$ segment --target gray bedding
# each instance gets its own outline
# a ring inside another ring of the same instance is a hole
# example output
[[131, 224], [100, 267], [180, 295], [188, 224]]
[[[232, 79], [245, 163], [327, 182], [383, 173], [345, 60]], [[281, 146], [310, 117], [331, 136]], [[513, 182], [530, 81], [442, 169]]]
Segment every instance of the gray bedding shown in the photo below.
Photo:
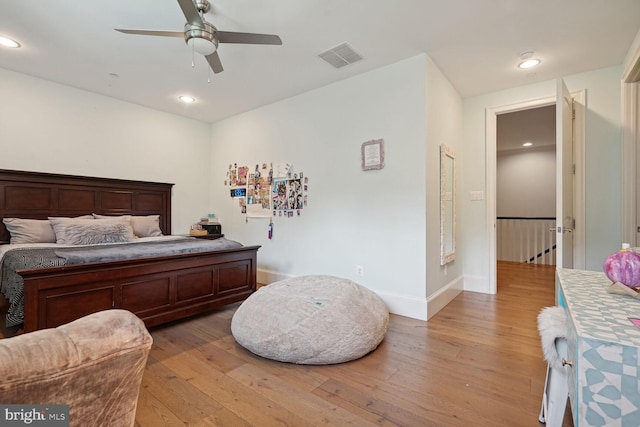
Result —
[[180, 254], [184, 253], [203, 252], [215, 250], [234, 249], [243, 246], [237, 242], [221, 238], [216, 240], [194, 239], [190, 239], [174, 240], [162, 242], [150, 242], [122, 245], [102, 245], [88, 248], [84, 247], [80, 248], [60, 248], [55, 250], [55, 254], [59, 257], [65, 260], [65, 264], [76, 264], [94, 262], [102, 262], [145, 257], [149, 257]]
[[52, 248], [19, 248], [7, 252], [3, 258], [2, 265], [2, 280], [0, 286], [0, 290], [8, 301], [9, 305], [6, 317], [6, 326], [10, 329], [17, 330], [23, 322], [24, 316], [23, 308], [24, 304], [24, 293], [22, 277], [16, 274], [16, 270], [25, 269], [53, 267], [60, 266], [65, 264], [63, 259], [58, 258]]
[[213, 240], [186, 238], [185, 239], [126, 244], [55, 248], [24, 248], [14, 249], [6, 253], [2, 262], [2, 279], [0, 285], [0, 290], [10, 303], [6, 318], [6, 327], [16, 329], [23, 323], [24, 315], [24, 298], [23, 281], [20, 275], [16, 274], [16, 270], [25, 269], [42, 268], [94, 262], [105, 262], [118, 260], [199, 252], [215, 251], [243, 247], [240, 243], [223, 238]]

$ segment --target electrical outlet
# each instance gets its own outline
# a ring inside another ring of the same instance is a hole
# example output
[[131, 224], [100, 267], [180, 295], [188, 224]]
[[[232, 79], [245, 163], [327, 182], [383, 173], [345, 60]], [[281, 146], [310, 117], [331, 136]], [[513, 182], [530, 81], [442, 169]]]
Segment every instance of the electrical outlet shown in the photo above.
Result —
[[357, 265], [356, 268], [356, 272], [357, 276], [358, 276], [362, 277], [364, 274], [364, 270], [362, 265]]

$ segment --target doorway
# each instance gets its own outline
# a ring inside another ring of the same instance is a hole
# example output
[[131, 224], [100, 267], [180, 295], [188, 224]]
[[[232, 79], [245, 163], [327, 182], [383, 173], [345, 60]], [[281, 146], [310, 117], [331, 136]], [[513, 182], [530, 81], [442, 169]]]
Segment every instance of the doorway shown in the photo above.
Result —
[[496, 172], [496, 215], [497, 261], [553, 266], [556, 264], [556, 105], [552, 104], [524, 110], [504, 113], [497, 115]]
[[[496, 234], [497, 206], [497, 121], [498, 115], [553, 105], [556, 103], [556, 96], [547, 97], [489, 109], [486, 110], [486, 149], [487, 221], [486, 225], [489, 257], [488, 293], [495, 294], [497, 290], [497, 238]], [[584, 268], [585, 262], [585, 247], [584, 240], [585, 236], [584, 207], [584, 122], [586, 92], [582, 90], [571, 94], [575, 105], [575, 116], [573, 133], [574, 137], [574, 169], [575, 173], [574, 186], [574, 210], [575, 223], [573, 239], [573, 262], [574, 268]]]

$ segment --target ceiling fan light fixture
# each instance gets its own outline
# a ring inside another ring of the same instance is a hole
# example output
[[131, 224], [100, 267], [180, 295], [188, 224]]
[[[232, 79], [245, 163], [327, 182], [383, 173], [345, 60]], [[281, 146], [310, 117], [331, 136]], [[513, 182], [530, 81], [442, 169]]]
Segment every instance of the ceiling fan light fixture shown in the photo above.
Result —
[[216, 32], [216, 28], [208, 22], [203, 21], [203, 27], [189, 24], [190, 23], [185, 24], [185, 40], [188, 46], [192, 48], [196, 52], [205, 56], [212, 54], [217, 50], [218, 42], [215, 36]]
[[13, 48], [17, 48], [21, 47], [20, 43], [14, 40], [7, 37], [0, 36], [0, 45], [6, 47]]
[[187, 40], [187, 44], [196, 52], [205, 56], [209, 55], [215, 52], [218, 46], [212, 41], [204, 38], [194, 37]]

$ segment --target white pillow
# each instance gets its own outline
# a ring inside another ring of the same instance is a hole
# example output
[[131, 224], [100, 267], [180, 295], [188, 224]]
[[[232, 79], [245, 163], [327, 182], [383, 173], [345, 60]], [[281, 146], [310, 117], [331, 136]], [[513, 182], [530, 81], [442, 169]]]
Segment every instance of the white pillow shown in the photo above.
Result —
[[23, 219], [19, 218], [4, 218], [3, 222], [11, 236], [10, 241], [11, 244], [38, 243], [56, 243], [56, 237], [53, 228], [48, 220]]
[[148, 216], [132, 216], [131, 219], [132, 224], [135, 235], [139, 237], [151, 237], [162, 236], [162, 232], [159, 225], [159, 215], [150, 215]]

